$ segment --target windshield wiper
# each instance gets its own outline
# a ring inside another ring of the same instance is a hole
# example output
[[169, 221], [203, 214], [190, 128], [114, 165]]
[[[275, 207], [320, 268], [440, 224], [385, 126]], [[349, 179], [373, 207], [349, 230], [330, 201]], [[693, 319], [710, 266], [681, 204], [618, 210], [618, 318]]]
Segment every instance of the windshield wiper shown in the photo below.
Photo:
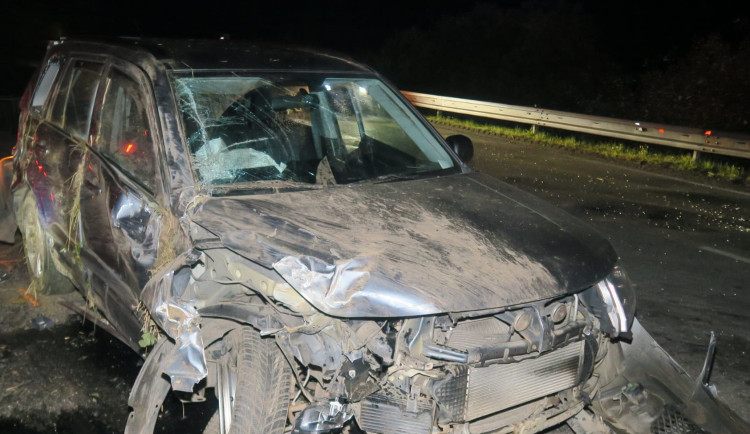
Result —
[[410, 180], [415, 179], [423, 175], [417, 172], [418, 173], [397, 174], [393, 174], [381, 175], [371, 181], [374, 183], [382, 183], [396, 181], [406, 180]]
[[206, 186], [211, 195], [216, 195], [221, 196], [242, 193], [258, 194], [270, 192], [291, 191], [298, 191], [318, 189], [325, 187], [321, 185], [285, 180], [259, 180], [257, 181], [250, 181], [235, 183], [214, 185]]

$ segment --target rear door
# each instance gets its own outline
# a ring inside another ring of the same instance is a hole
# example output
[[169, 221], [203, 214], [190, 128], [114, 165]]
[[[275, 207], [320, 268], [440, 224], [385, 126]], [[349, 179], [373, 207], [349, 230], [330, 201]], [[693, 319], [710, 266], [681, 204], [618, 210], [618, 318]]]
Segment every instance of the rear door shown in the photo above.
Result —
[[[93, 109], [104, 65], [103, 61], [73, 58], [67, 61], [63, 74], [56, 83], [51, 99], [41, 110], [38, 123], [30, 130], [34, 133], [24, 138], [28, 143], [25, 147], [26, 180], [35, 195], [42, 225], [55, 246], [53, 250], [58, 267], [75, 282], [80, 280], [75, 255], [79, 242], [76, 226], [78, 183], [76, 176], [80, 171], [87, 144]], [[38, 98], [36, 92], [32, 106]]]

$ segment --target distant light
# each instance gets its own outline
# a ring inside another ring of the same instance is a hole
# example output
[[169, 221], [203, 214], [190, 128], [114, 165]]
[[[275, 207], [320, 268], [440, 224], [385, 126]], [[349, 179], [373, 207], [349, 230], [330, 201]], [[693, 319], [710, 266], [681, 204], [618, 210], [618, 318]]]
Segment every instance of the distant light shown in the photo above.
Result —
[[361, 86], [359, 88], [360, 93], [364, 95], [368, 94], [367, 93], [367, 89], [365, 87]]
[[327, 91], [331, 91], [331, 86], [327, 84], [324, 85], [324, 86]]
[[635, 125], [639, 126], [640, 124], [640, 122], [635, 122]]
[[706, 130], [708, 131], [705, 131], [704, 135], [709, 136], [713, 133], [712, 132], [711, 130]]
[[124, 145], [124, 153], [127, 154], [131, 154], [135, 149], [135, 145], [132, 143], [126, 143], [128, 144]]
[[225, 38], [226, 37], [222, 36], [221, 35], [220, 40], [224, 40]]
[[662, 128], [661, 128], [657, 131], [660, 133], [664, 133], [664, 129]]

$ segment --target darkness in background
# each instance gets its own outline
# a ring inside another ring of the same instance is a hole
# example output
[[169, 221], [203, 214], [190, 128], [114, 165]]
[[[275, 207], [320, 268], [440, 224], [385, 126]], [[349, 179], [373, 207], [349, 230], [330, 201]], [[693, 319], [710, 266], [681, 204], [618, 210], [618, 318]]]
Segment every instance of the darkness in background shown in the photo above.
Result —
[[377, 2], [330, 1], [316, 2], [149, 2], [141, 1], [98, 3], [79, 0], [55, 1], [9, 3], [0, 15], [0, 53], [2, 65], [0, 95], [19, 96], [43, 54], [47, 41], [62, 36], [141, 36], [230, 38], [289, 43], [343, 52], [378, 69], [402, 89], [577, 112], [736, 131], [749, 131], [750, 51], [748, 15], [740, 2], [718, 1], [689, 5], [683, 2], [568, 0], [546, 1], [541, 0], [484, 2], [475, 1]]

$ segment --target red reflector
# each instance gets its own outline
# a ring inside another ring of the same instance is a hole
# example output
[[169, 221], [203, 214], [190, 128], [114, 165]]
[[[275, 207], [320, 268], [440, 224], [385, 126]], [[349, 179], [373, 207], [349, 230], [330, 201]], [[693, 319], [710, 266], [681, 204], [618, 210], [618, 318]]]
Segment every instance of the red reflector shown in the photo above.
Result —
[[661, 128], [657, 131], [660, 133], [664, 133], [664, 129], [661, 129]]
[[707, 136], [709, 136], [713, 133], [709, 130], [706, 130], [704, 134]]
[[131, 154], [135, 149], [135, 145], [132, 143], [128, 143], [124, 145], [124, 153], [127, 154]]

